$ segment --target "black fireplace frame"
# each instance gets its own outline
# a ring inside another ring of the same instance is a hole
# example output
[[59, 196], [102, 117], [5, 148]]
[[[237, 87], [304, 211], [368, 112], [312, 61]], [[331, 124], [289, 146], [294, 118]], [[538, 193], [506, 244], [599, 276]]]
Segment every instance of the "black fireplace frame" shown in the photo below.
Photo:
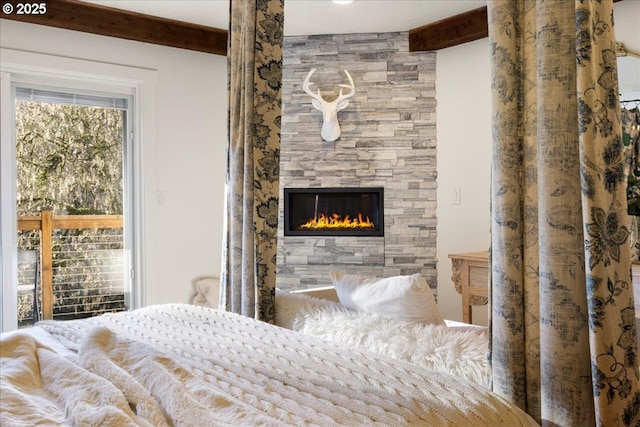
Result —
[[[368, 236], [372, 237], [377, 236], [384, 236], [384, 189], [381, 187], [322, 187], [318, 188], [284, 188], [284, 236]], [[330, 229], [316, 230], [312, 229], [298, 230], [292, 229], [291, 223], [292, 219], [291, 210], [291, 198], [297, 194], [351, 194], [371, 194], [377, 196], [377, 207], [378, 217], [375, 222], [377, 226], [375, 230], [353, 229]]]

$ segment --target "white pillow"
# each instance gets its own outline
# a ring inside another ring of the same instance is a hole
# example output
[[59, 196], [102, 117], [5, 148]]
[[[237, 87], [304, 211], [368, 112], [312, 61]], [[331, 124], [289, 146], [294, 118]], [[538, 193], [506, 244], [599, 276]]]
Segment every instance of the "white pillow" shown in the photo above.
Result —
[[432, 293], [425, 279], [418, 273], [412, 275], [391, 277], [380, 279], [347, 274], [333, 271], [330, 275], [341, 304], [347, 308], [364, 311], [405, 321], [433, 324], [445, 324]]

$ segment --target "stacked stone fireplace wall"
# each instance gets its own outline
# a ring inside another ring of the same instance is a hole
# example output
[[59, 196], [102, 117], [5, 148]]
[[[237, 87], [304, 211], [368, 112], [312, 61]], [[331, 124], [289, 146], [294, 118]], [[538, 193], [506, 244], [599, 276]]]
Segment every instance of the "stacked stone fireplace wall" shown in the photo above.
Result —
[[[281, 154], [281, 197], [280, 201], [277, 286], [284, 289], [300, 289], [330, 285], [329, 272], [333, 270], [378, 277], [405, 274], [421, 273], [436, 291], [436, 177], [436, 54], [427, 52], [409, 53], [408, 32], [391, 33], [286, 37], [284, 45], [282, 141]], [[332, 187], [384, 187], [384, 237], [310, 236], [283, 236], [283, 188], [297, 188]], [[346, 108], [338, 113], [342, 134], [336, 142], [323, 141], [321, 137], [322, 114], [313, 108], [310, 96], [303, 91], [302, 84], [312, 67], [318, 69], [311, 78], [314, 92], [319, 88], [325, 100], [333, 100], [340, 91], [339, 85], [349, 83], [343, 69], [348, 71], [354, 79], [356, 93]]]

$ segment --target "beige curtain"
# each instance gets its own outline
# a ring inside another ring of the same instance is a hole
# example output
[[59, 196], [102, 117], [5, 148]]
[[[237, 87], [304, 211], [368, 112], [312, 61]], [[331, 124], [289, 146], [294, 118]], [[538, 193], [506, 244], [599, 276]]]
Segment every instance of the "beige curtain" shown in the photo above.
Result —
[[630, 269], [629, 220], [626, 209], [624, 168], [616, 69], [615, 41], [612, 0], [498, 0], [488, 2], [492, 66], [494, 162], [492, 180], [492, 226], [491, 357], [494, 391], [519, 405], [544, 426], [638, 426], [640, 422], [640, 387], [632, 286]]
[[226, 217], [220, 304], [221, 308], [272, 323], [274, 314], [278, 213], [282, 62], [283, 24], [283, 0], [231, 0], [230, 5], [230, 23], [228, 47], [229, 119], [228, 127]]

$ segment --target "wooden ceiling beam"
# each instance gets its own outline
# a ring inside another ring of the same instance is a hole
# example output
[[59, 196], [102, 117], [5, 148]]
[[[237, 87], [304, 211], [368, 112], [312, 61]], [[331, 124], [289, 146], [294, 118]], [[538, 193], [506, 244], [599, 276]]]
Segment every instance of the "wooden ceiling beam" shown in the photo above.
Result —
[[487, 37], [488, 37], [487, 8], [482, 7], [413, 29], [409, 31], [409, 52], [426, 51], [432, 51], [454, 46]]
[[227, 50], [227, 31], [211, 27], [112, 8], [74, 0], [50, 0], [46, 2], [47, 12], [41, 15], [18, 14], [14, 13], [0, 15], [4, 19], [43, 25], [107, 36], [196, 51], [226, 56]]
[[[488, 37], [488, 16], [486, 7], [482, 7], [453, 16], [436, 22], [409, 30], [409, 51], [412, 52], [437, 50], [454, 46]], [[613, 0], [614, 3], [623, 0]]]

